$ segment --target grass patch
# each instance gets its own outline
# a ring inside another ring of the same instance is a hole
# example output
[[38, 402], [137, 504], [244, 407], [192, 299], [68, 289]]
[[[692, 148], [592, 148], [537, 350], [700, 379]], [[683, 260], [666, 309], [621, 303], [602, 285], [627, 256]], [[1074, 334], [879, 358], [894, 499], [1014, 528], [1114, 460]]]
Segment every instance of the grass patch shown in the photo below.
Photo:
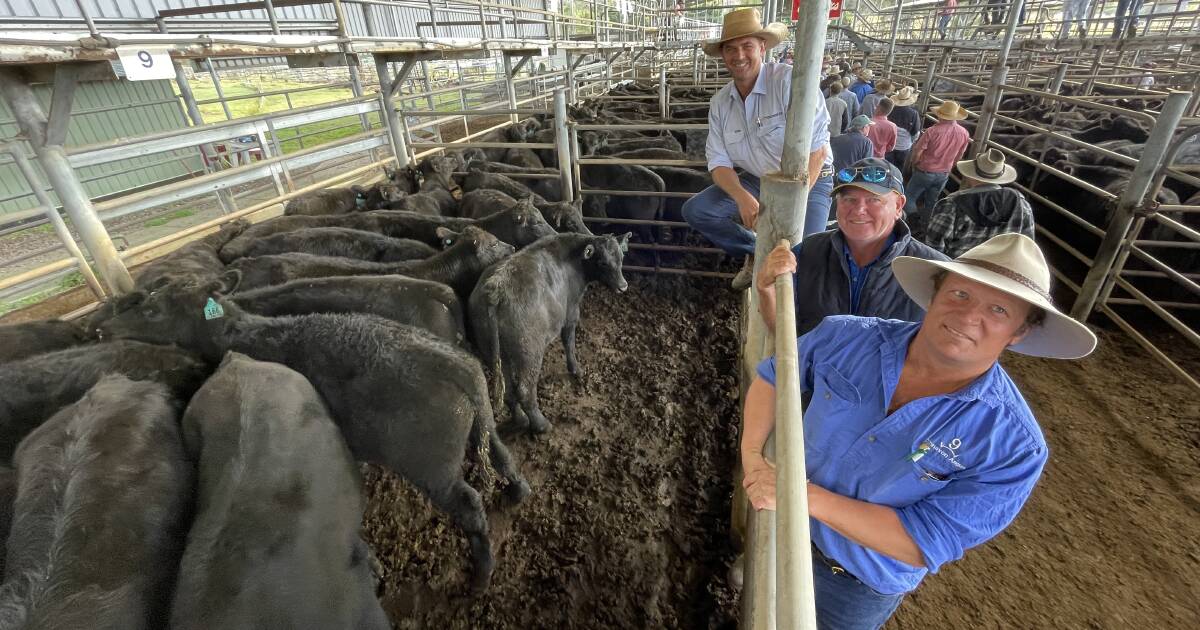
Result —
[[143, 222], [143, 227], [147, 228], [160, 227], [172, 221], [189, 217], [195, 214], [195, 210], [179, 210], [156, 217]]
[[80, 272], [75, 271], [65, 275], [54, 284], [46, 288], [16, 300], [0, 303], [0, 315], [25, 308], [43, 301], [53, 296], [67, 291], [84, 284], [84, 278]]

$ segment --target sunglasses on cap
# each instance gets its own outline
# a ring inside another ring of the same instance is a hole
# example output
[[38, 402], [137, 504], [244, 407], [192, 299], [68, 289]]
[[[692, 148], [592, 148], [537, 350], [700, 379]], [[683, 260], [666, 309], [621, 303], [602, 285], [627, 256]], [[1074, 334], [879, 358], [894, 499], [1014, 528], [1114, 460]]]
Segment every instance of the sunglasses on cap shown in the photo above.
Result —
[[849, 183], [856, 180], [860, 174], [862, 180], [871, 183], [880, 183], [888, 180], [889, 172], [887, 168], [880, 166], [865, 166], [861, 167], [850, 167], [842, 169], [837, 173], [837, 179], [842, 183]]

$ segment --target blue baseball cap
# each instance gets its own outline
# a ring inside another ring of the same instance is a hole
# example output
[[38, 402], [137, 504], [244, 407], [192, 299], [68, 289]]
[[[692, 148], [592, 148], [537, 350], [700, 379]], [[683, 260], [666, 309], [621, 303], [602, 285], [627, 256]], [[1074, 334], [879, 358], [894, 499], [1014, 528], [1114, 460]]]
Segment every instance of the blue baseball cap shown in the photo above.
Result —
[[901, 172], [897, 167], [883, 159], [871, 157], [860, 160], [849, 167], [840, 170], [834, 174], [835, 185], [834, 192], [848, 186], [858, 187], [876, 194], [883, 195], [894, 191], [904, 196], [905, 191]]

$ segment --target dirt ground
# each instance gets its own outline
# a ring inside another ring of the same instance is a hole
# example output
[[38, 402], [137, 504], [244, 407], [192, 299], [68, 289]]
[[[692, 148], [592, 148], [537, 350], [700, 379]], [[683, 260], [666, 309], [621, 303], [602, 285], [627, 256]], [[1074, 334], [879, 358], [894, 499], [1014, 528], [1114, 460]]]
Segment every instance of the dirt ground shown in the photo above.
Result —
[[[627, 295], [594, 288], [585, 299], [578, 346], [586, 377], [577, 384], [566, 375], [559, 346], [551, 347], [539, 393], [554, 430], [544, 437], [510, 436], [506, 439], [535, 490], [524, 505], [506, 509], [496, 491], [486, 495], [497, 562], [491, 590], [477, 599], [465, 595], [466, 544], [459, 531], [395, 476], [364, 466], [367, 495], [366, 534], [384, 566], [381, 600], [398, 628], [733, 628], [737, 617], [737, 595], [725, 581], [734, 553], [728, 541], [730, 471], [735, 453], [735, 299], [721, 281], [677, 278], [654, 279], [632, 275]], [[1123, 335], [1101, 331], [1101, 349], [1083, 362], [1058, 362], [1008, 354], [1003, 361], [1036, 412], [1051, 447], [1051, 460], [1030, 503], [1007, 532], [932, 577], [906, 600], [888, 628], [1056, 628], [1200, 628], [1200, 539], [1196, 522], [1200, 506], [1200, 399], [1147, 357]]]
[[737, 606], [724, 580], [733, 555], [727, 541], [737, 412], [735, 295], [714, 281], [648, 277], [629, 273], [630, 289], [625, 295], [594, 286], [585, 297], [577, 345], [584, 376], [577, 384], [566, 373], [561, 347], [556, 343], [548, 353], [539, 390], [541, 405], [554, 427], [545, 436], [508, 435], [505, 439], [535, 491], [523, 505], [507, 509], [498, 493], [485, 494], [497, 564], [489, 591], [479, 598], [467, 597], [464, 590], [467, 552], [463, 535], [396, 476], [364, 466], [367, 494], [366, 535], [384, 567], [381, 601], [398, 628], [563, 628], [568, 627], [703, 628], [721, 624]]

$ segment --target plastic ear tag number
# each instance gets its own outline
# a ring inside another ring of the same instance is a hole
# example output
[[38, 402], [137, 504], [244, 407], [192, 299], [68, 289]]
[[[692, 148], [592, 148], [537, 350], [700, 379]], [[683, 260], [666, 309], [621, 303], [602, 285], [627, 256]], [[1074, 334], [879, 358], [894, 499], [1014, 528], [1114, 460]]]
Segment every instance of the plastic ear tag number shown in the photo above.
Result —
[[225, 313], [223, 307], [216, 301], [210, 297], [207, 302], [204, 308], [204, 315], [206, 320], [218, 319], [224, 317]]
[[356, 208], [361, 209], [366, 206], [366, 197], [363, 193], [358, 193], [355, 198], [355, 202]]

